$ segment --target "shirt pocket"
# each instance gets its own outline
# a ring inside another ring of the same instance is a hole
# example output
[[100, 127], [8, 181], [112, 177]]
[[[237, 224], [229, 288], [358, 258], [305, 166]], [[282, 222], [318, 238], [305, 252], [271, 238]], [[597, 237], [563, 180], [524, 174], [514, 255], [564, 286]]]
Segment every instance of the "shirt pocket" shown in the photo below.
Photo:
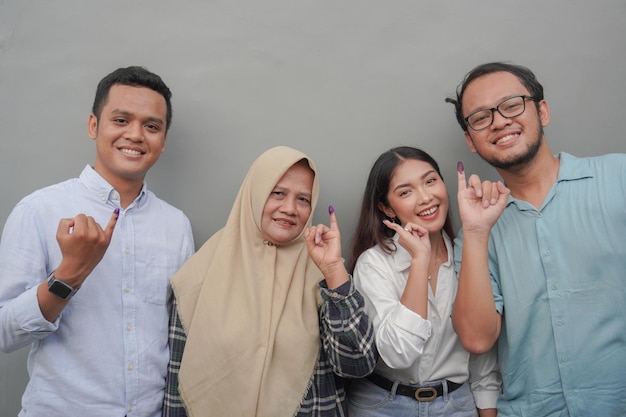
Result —
[[163, 253], [157, 256], [148, 256], [143, 273], [137, 277], [138, 298], [146, 302], [159, 305], [166, 305], [171, 296], [170, 278], [177, 270], [178, 256], [174, 260], [171, 254]]

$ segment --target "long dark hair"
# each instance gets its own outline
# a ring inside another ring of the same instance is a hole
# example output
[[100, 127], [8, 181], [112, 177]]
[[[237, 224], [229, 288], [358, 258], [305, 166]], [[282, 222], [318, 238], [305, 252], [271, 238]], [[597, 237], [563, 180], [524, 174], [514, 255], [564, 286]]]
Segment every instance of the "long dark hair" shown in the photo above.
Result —
[[[443, 179], [437, 162], [428, 154], [420, 149], [407, 146], [403, 146], [390, 149], [379, 156], [370, 170], [364, 194], [359, 218], [351, 244], [350, 250], [349, 271], [353, 271], [359, 256], [368, 249], [379, 244], [385, 252], [390, 253], [397, 249], [390, 239], [396, 233], [381, 222], [385, 219], [391, 220], [379, 209], [379, 203], [389, 206], [387, 197], [390, 182], [398, 166], [406, 160], [411, 159], [422, 161], [430, 164]], [[450, 238], [454, 240], [454, 233], [451, 221], [450, 210], [449, 208], [443, 228]]]

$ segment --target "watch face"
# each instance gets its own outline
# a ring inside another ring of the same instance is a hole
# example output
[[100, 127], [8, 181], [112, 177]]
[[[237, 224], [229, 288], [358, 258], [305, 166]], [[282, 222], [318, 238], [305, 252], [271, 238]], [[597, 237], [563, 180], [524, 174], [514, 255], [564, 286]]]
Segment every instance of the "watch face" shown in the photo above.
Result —
[[72, 289], [68, 286], [59, 281], [53, 281], [49, 287], [49, 291], [57, 296], [62, 299], [65, 299], [71, 295], [72, 291]]

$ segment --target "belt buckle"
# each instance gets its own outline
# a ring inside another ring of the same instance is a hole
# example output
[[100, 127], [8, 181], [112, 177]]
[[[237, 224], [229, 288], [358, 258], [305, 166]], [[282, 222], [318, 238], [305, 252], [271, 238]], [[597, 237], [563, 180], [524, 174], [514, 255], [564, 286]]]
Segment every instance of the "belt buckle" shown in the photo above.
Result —
[[[437, 396], [437, 392], [435, 388], [433, 387], [425, 387], [416, 389], [414, 396], [416, 400], [422, 402], [429, 402], [435, 400]], [[423, 394], [427, 394], [427, 396], [420, 396]]]

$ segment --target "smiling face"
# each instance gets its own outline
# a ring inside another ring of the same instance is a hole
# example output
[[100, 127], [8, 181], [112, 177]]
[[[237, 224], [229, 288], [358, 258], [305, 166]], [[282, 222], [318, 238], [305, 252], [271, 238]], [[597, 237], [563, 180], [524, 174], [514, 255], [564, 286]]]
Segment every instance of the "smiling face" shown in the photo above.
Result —
[[446, 187], [442, 179], [435, 169], [428, 163], [420, 160], [412, 159], [407, 159], [396, 168], [389, 184], [387, 196], [388, 206], [379, 202], [379, 209], [389, 217], [397, 217], [402, 225], [411, 222], [422, 226], [432, 233], [439, 233], [445, 224], [448, 210], [449, 201]]
[[298, 162], [289, 168], [277, 183], [267, 199], [263, 211], [261, 219], [261, 230], [265, 239], [274, 244], [279, 245], [289, 243], [300, 235], [310, 217], [312, 209], [311, 203], [314, 174], [305, 162]]
[[[465, 138], [470, 150], [476, 153], [495, 168], [507, 169], [525, 164], [532, 160], [539, 150], [543, 142], [543, 127], [548, 125], [550, 118], [548, 104], [543, 100], [538, 103], [539, 108], [531, 101], [527, 101], [525, 111], [520, 115], [510, 118], [505, 118], [495, 110], [493, 125], [479, 131], [475, 131], [468, 127]], [[466, 87], [463, 97], [462, 109], [464, 117], [480, 109], [487, 109], [495, 107], [508, 98], [515, 96], [530, 94], [516, 76], [508, 72], [495, 72], [476, 78]]]
[[119, 190], [129, 187], [141, 187], [147, 172], [156, 162], [165, 148], [166, 136], [166, 117], [167, 107], [164, 97], [157, 92], [148, 88], [117, 84], [112, 86], [99, 117], [91, 113], [88, 123], [88, 135], [96, 141], [96, 160], [93, 168], [113, 186]]

